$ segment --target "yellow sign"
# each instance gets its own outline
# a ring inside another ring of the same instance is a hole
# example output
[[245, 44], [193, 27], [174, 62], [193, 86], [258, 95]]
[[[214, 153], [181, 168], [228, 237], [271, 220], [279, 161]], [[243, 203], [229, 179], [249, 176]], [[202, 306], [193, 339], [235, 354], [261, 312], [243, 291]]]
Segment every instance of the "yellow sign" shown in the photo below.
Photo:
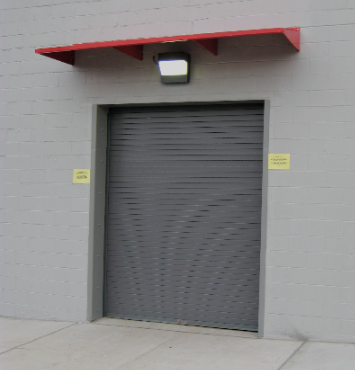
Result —
[[90, 170], [88, 169], [74, 169], [73, 172], [73, 183], [80, 183], [89, 184], [90, 182]]
[[290, 154], [269, 154], [268, 157], [268, 169], [271, 170], [289, 170], [290, 168]]

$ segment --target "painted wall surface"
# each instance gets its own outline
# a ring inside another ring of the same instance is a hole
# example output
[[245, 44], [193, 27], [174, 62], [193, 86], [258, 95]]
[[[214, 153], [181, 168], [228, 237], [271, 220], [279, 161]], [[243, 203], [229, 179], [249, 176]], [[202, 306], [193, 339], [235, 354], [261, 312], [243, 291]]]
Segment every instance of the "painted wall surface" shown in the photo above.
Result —
[[[1, 0], [0, 77], [0, 158], [1, 164], [0, 315], [30, 318], [78, 321], [86, 319], [89, 204], [89, 184], [72, 184], [73, 168], [90, 168], [91, 118], [92, 104], [105, 104], [270, 99], [270, 153], [291, 153], [291, 171], [269, 171], [265, 333], [266, 337], [355, 342], [355, 23], [355, 2], [351, 0], [252, 0], [246, 1], [179, 0], [95, 0]], [[216, 58], [192, 42], [146, 46], [144, 62], [140, 62], [111, 49], [76, 52], [77, 62], [74, 67], [34, 54], [35, 48], [86, 42], [275, 27], [301, 27], [301, 52], [297, 53], [281, 36], [248, 37], [220, 42], [220, 53]], [[158, 71], [151, 58], [156, 52], [174, 50], [189, 51], [192, 56], [191, 84], [181, 86], [160, 85]]]

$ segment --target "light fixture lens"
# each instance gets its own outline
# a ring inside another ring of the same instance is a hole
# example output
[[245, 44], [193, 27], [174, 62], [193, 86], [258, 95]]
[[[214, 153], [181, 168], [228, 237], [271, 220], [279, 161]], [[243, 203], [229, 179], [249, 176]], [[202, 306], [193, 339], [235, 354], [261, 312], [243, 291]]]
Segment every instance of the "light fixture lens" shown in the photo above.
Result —
[[161, 82], [164, 84], [180, 84], [189, 83], [190, 77], [190, 54], [183, 52], [169, 52], [165, 53], [158, 53], [158, 64], [161, 77]]
[[166, 61], [159, 61], [159, 66], [160, 72], [162, 76], [172, 76], [187, 75], [188, 71], [188, 63], [184, 60], [170, 60]]

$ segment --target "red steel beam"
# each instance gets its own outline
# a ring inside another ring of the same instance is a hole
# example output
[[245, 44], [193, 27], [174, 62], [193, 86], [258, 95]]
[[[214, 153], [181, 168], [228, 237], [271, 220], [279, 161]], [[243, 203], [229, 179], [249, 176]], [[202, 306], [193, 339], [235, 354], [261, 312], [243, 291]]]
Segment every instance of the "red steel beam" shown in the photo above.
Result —
[[178, 41], [194, 41], [215, 55], [217, 54], [217, 40], [220, 38], [225, 38], [245, 36], [260, 35], [283, 34], [295, 49], [299, 51], [300, 49], [300, 28], [274, 28], [272, 29], [251, 30], [211, 33], [163, 37], [123, 40], [76, 44], [65, 46], [36, 49], [36, 53], [56, 59], [69, 64], [74, 64], [73, 52], [79, 50], [84, 50], [104, 48], [115, 48], [123, 52], [140, 60], [139, 53], [137, 47], [141, 47], [142, 45]]

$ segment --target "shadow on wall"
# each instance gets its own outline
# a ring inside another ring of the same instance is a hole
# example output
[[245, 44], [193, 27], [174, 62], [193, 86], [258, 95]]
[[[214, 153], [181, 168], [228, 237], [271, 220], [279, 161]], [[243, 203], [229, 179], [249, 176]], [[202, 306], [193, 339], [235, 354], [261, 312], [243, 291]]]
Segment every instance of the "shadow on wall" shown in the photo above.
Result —
[[120, 52], [112, 48], [108, 48], [80, 51], [76, 51], [76, 57], [75, 68], [88, 70], [95, 69], [103, 69], [102, 72], [105, 76], [105, 69], [115, 70], [123, 77], [126, 68], [132, 68], [157, 69], [153, 61], [153, 56], [159, 53], [182, 51], [190, 53], [194, 64], [198, 64], [254, 62], [277, 60], [292, 60], [298, 53], [292, 45], [287, 41], [283, 35], [259, 35], [257, 36], [249, 36], [221, 39], [219, 40], [218, 55], [214, 56], [191, 41], [170, 43], [152, 44], [144, 45], [144, 56], [143, 61], [139, 61]]

